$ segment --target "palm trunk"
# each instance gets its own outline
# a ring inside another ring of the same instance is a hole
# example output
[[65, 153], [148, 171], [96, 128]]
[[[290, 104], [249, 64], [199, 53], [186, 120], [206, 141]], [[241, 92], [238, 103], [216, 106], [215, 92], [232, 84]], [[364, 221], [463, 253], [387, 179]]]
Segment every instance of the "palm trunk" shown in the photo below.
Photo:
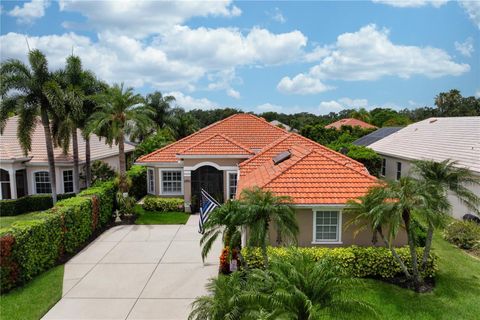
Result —
[[57, 201], [56, 177], [55, 168], [55, 163], [53, 147], [53, 143], [51, 134], [48, 114], [46, 108], [42, 106], [41, 109], [41, 117], [42, 123], [44, 130], [46, 144], [48, 161], [49, 169], [49, 176], [51, 187], [51, 191], [52, 201], [54, 205]]
[[426, 269], [428, 259], [430, 254], [432, 241], [433, 238], [434, 226], [431, 224], [430, 223], [427, 232], [427, 234], [424, 251], [420, 269], [423, 271]]
[[125, 179], [126, 179], [125, 175], [126, 169], [126, 162], [124, 148], [124, 137], [123, 132], [121, 132], [119, 140], [119, 158], [120, 186], [120, 190], [123, 192], [127, 192], [127, 187]]
[[85, 172], [86, 178], [86, 186], [87, 188], [90, 187], [91, 183], [91, 160], [90, 141], [90, 137], [89, 135], [85, 137], [85, 154], [86, 168]]
[[385, 236], [384, 236], [382, 231], [380, 229], [379, 233], [386, 246], [391, 252], [396, 261], [398, 262], [400, 266], [406, 277], [410, 279], [412, 277], [407, 268], [402, 260], [398, 255], [396, 251]]
[[79, 182], [80, 177], [79, 174], [79, 158], [78, 141], [77, 130], [76, 128], [72, 128], [72, 133], [73, 163], [74, 161], [73, 170], [73, 176], [74, 174], [73, 181], [73, 189], [74, 193], [78, 193], [80, 189]]
[[268, 219], [265, 223], [265, 227], [262, 241], [262, 245], [261, 250], [262, 248], [262, 254], [264, 262], [264, 265], [267, 270], [268, 266], [268, 262], [267, 245], [267, 238], [269, 227], [269, 222]]
[[406, 209], [403, 213], [403, 218], [407, 234], [410, 253], [412, 261], [412, 273], [413, 284], [416, 292], [420, 291], [420, 286], [422, 285], [423, 281], [419, 273], [418, 265], [418, 261], [413, 232], [413, 231], [410, 227], [410, 213]]

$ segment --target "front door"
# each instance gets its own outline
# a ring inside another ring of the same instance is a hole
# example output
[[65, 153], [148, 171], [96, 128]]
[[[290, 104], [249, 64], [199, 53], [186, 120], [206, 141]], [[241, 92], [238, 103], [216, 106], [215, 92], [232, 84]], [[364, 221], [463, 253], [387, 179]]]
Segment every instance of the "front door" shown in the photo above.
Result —
[[223, 171], [217, 169], [211, 166], [203, 166], [192, 172], [191, 184], [192, 192], [192, 208], [193, 212], [197, 212], [199, 208], [201, 196], [201, 189], [204, 189], [206, 191], [220, 203], [223, 203], [224, 196], [223, 177]]

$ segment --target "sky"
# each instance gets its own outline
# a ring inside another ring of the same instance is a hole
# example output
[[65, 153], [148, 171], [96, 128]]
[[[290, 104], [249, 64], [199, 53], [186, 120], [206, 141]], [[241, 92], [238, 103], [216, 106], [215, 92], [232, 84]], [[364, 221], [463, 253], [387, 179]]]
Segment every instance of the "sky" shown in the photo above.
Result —
[[80, 56], [85, 67], [110, 84], [123, 82], [143, 95], [157, 90], [176, 97], [176, 104], [186, 109], [231, 107], [259, 113], [269, 111], [288, 113], [305, 112], [323, 114], [348, 108], [388, 107], [398, 109], [431, 106], [437, 94], [454, 88], [460, 90], [464, 96], [480, 95], [480, 1], [413, 0], [395, 1], [384, 0], [362, 1], [200, 1], [109, 1], [61, 0], [1, 1], [0, 61], [12, 58], [27, 61], [28, 47], [39, 49], [46, 54], [52, 70], [61, 68], [71, 53]]

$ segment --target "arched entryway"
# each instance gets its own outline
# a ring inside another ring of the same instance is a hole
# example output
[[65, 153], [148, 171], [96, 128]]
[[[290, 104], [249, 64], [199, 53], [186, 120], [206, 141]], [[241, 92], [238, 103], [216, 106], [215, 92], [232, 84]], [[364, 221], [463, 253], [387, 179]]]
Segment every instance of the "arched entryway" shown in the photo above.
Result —
[[224, 184], [223, 171], [217, 169], [212, 166], [202, 166], [192, 172], [191, 181], [192, 201], [192, 208], [194, 212], [198, 211], [200, 202], [202, 188], [205, 190], [218, 201], [222, 203], [224, 199]]

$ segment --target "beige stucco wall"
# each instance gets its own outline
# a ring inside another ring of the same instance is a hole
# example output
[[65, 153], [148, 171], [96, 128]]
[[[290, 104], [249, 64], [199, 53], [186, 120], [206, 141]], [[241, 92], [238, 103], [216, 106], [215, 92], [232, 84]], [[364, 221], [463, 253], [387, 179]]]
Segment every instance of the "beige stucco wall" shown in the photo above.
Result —
[[[384, 155], [380, 155], [386, 159], [386, 172], [384, 178], [388, 180], [392, 180], [396, 179], [396, 170], [397, 162], [402, 162], [402, 177], [409, 175], [411, 169], [413, 165], [412, 162], [407, 160]], [[462, 219], [463, 216], [468, 213], [472, 213], [464, 204], [460, 202], [458, 198], [450, 192], [448, 198], [452, 206], [451, 210], [451, 214], [454, 218], [458, 219]], [[480, 197], [480, 186], [468, 186], [468, 188], [478, 196]]]
[[204, 158], [200, 159], [184, 159], [183, 162], [183, 166], [186, 167], [193, 167], [201, 163], [208, 163], [208, 162], [217, 164], [219, 166], [232, 166], [230, 167], [236, 166], [240, 163], [246, 160], [247, 159], [229, 158]]
[[[356, 227], [352, 226], [347, 226], [352, 217], [348, 214], [342, 213], [341, 243], [337, 244], [317, 244], [313, 243], [313, 209], [296, 209], [296, 215], [299, 228], [299, 233], [297, 237], [298, 246], [303, 247], [319, 246], [322, 247], [334, 247], [355, 245], [362, 246], [372, 246], [372, 233], [371, 229], [361, 231], [355, 236]], [[393, 245], [400, 246], [406, 245], [407, 241], [406, 233], [401, 229]], [[269, 235], [270, 239], [270, 244], [274, 246], [276, 245], [277, 233], [275, 227], [271, 227]], [[382, 246], [384, 245], [379, 236], [377, 246]]]

